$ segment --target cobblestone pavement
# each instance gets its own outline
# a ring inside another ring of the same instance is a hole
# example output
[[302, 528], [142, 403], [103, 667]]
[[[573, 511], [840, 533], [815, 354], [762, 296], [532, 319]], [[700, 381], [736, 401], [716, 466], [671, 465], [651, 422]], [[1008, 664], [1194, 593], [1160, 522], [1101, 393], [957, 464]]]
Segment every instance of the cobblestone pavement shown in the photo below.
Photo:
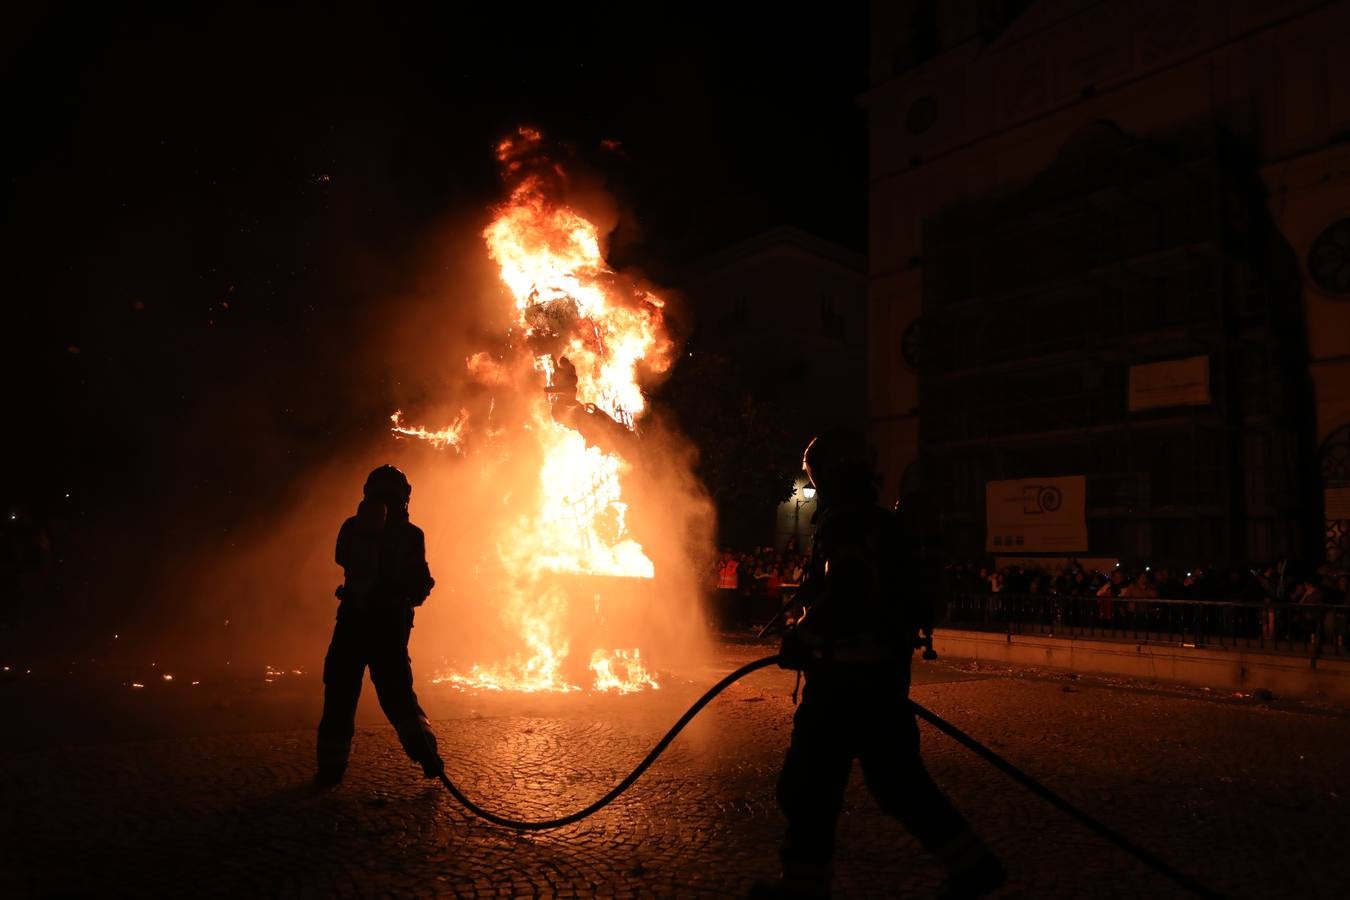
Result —
[[[584, 822], [552, 832], [520, 836], [473, 820], [434, 782], [422, 780], [366, 697], [350, 770], [342, 786], [325, 792], [312, 787], [312, 730], [308, 727], [235, 734], [227, 727], [167, 726], [155, 738], [100, 743], [95, 735], [0, 752], [0, 895], [268, 896], [717, 897], [742, 895], [754, 879], [773, 875], [781, 823], [772, 790], [790, 727], [792, 675], [772, 668], [740, 682], [713, 704], [625, 797]], [[1022, 671], [990, 670], [945, 661], [917, 666], [913, 697], [980, 739], [1079, 806], [1224, 894], [1255, 897], [1345, 895], [1344, 849], [1350, 833], [1350, 719], [1344, 713]], [[715, 677], [773, 648], [728, 644], [714, 667], [667, 678], [660, 691], [634, 696], [474, 696], [441, 685], [422, 688], [452, 775], [471, 796], [507, 815], [540, 818], [584, 805], [619, 779]], [[1011, 877], [1001, 896], [1048, 897], [1180, 896], [1170, 883], [1038, 799], [941, 734], [924, 725], [922, 748], [935, 778], [1006, 861]], [[924, 897], [939, 891], [943, 874], [903, 830], [877, 810], [855, 774], [839, 829], [838, 897]], [[41, 723], [15, 720], [8, 690], [5, 728], [30, 735]], [[312, 677], [291, 686], [308, 697], [319, 687]], [[237, 708], [215, 696], [207, 713]]]

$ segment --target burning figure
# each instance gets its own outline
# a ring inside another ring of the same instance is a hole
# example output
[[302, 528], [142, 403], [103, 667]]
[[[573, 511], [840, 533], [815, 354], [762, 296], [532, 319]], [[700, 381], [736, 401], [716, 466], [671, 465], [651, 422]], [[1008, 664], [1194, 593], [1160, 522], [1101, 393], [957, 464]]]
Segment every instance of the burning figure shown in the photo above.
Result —
[[354, 727], [355, 714], [365, 671], [368, 666], [382, 710], [395, 728], [406, 754], [430, 777], [438, 777], [443, 769], [434, 734], [413, 690], [408, 644], [415, 608], [423, 603], [434, 585], [426, 562], [423, 532], [408, 520], [411, 486], [401, 471], [387, 464], [370, 472], [357, 513], [343, 523], [337, 540], [336, 561], [344, 570], [345, 582], [336, 592], [340, 600], [336, 623], [324, 667], [324, 709], [318, 732], [318, 783], [327, 787], [339, 783], [346, 769]]
[[[506, 343], [496, 354], [476, 353], [467, 360], [469, 377], [494, 396], [486, 414], [464, 412], [451, 426], [438, 430], [408, 425], [395, 412], [393, 432], [474, 455], [487, 481], [500, 479], [502, 500], [492, 524], [491, 564], [502, 574], [494, 596], [503, 623], [516, 635], [521, 651], [496, 665], [474, 664], [468, 674], [450, 674], [447, 680], [464, 687], [537, 691], [576, 691], [584, 678], [597, 690], [635, 691], [657, 686], [644, 667], [641, 647], [609, 644], [595, 629], [577, 626], [577, 615], [597, 592], [595, 579], [628, 584], [655, 579], [654, 561], [630, 529], [625, 481], [644, 457], [636, 428], [648, 405], [640, 383], [670, 369], [674, 350], [664, 322], [664, 300], [632, 278], [612, 270], [603, 258], [601, 229], [568, 203], [569, 171], [546, 154], [540, 133], [524, 127], [499, 143], [496, 151], [510, 195], [496, 207], [482, 234], [513, 310]], [[501, 466], [507, 457], [525, 465]]]

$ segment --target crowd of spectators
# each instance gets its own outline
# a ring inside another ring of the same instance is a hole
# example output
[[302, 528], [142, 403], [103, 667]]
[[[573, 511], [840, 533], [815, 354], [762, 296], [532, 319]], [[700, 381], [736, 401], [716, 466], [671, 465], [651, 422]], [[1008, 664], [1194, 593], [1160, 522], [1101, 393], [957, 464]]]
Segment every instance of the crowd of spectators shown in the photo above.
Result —
[[[1024, 627], [1034, 622], [1057, 630], [1063, 626], [1189, 633], [1195, 641], [1200, 633], [1265, 641], [1314, 642], [1343, 653], [1350, 645], [1347, 629], [1347, 572], [1329, 567], [1296, 569], [1282, 564], [1239, 569], [1217, 568], [1180, 571], [1167, 567], [1112, 565], [1104, 571], [1070, 562], [1045, 572], [1027, 564], [994, 568], [967, 562], [946, 566], [948, 621], [968, 624]], [[1150, 601], [1210, 601], [1206, 603], [1170, 604]]]
[[802, 582], [808, 563], [808, 554], [800, 549], [795, 540], [790, 539], [782, 552], [768, 546], [748, 551], [721, 550], [710, 575], [716, 588], [716, 606], [713, 612], [715, 620], [726, 627], [742, 627], [759, 618], [767, 619], [776, 613], [784, 601]]
[[1347, 595], [1347, 573], [1326, 567], [1294, 573], [1277, 564], [1244, 569], [1218, 568], [1185, 570], [1146, 566], [1130, 568], [1118, 563], [1106, 570], [1089, 569], [1070, 559], [1063, 567], [1046, 571], [1023, 565], [995, 568], [968, 562], [950, 564], [946, 569], [948, 585], [953, 592], [970, 594], [989, 593], [1135, 599], [1203, 600], [1258, 603], [1345, 604]]
[[[1184, 569], [1167, 566], [1108, 564], [1087, 565], [1074, 560], [1044, 569], [1026, 564], [995, 567], [974, 562], [956, 562], [945, 565], [945, 588], [949, 598], [968, 597], [969, 615], [977, 605], [981, 616], [999, 618], [1026, 614], [1039, 596], [1047, 599], [1043, 613], [1060, 624], [1127, 625], [1148, 619], [1196, 617], [1201, 613], [1139, 602], [1151, 600], [1219, 601], [1265, 607], [1266, 613], [1244, 606], [1227, 615], [1243, 629], [1265, 637], [1296, 636], [1295, 631], [1320, 632], [1335, 645], [1344, 645], [1346, 611], [1331, 609], [1348, 603], [1347, 572], [1328, 567], [1296, 569], [1283, 563], [1244, 568], [1217, 567]], [[725, 628], [741, 628], [770, 620], [800, 585], [810, 557], [791, 540], [781, 552], [769, 546], [748, 551], [722, 550], [709, 575], [716, 589], [713, 620]], [[1277, 611], [1285, 607], [1307, 610], [1293, 619]], [[896, 572], [897, 580], [913, 579], [915, 573]], [[1292, 624], [1306, 619], [1317, 627]], [[1329, 608], [1321, 613], [1308, 607]]]

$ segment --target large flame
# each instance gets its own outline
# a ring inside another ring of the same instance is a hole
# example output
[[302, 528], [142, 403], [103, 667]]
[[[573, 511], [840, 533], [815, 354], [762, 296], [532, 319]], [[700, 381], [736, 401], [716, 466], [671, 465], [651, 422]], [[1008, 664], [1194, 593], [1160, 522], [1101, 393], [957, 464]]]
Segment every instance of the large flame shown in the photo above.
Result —
[[[592, 404], [629, 427], [647, 408], [636, 378], [637, 364], [644, 362], [654, 371], [664, 371], [670, 364], [671, 343], [665, 335], [661, 298], [647, 291], [626, 285], [603, 261], [597, 227], [574, 210], [551, 199], [554, 180], [565, 176], [559, 166], [524, 173], [522, 160], [535, 157], [542, 137], [535, 131], [523, 128], [517, 137], [501, 142], [497, 155], [518, 178], [509, 201], [502, 205], [484, 233], [491, 257], [499, 264], [501, 277], [515, 298], [519, 325], [528, 337], [552, 331], [562, 343], [559, 353], [577, 367], [577, 399]], [[552, 376], [553, 359], [545, 354], [538, 360], [541, 370]]]
[[[497, 148], [511, 192], [482, 234], [514, 302], [513, 351], [531, 357], [523, 366], [533, 377], [522, 386], [509, 363], [480, 352], [467, 361], [472, 377], [495, 390], [514, 390], [525, 410], [520, 429], [540, 455], [535, 503], [514, 511], [498, 542], [497, 555], [510, 584], [503, 586], [502, 617], [523, 646], [514, 658], [441, 678], [462, 686], [517, 690], [575, 690], [563, 667], [572, 647], [567, 628], [569, 596], [558, 583], [558, 576], [609, 576], [650, 579], [655, 575], [653, 562], [627, 529], [622, 482], [630, 467], [637, 422], [648, 408], [639, 383], [639, 367], [659, 373], [670, 366], [671, 344], [665, 333], [662, 299], [610, 270], [602, 255], [600, 233], [592, 222], [560, 200], [568, 173], [543, 156], [541, 134], [523, 128]], [[637, 648], [592, 649], [589, 667], [595, 689], [627, 692], [657, 686]], [[469, 423], [467, 411], [442, 430], [406, 425], [397, 411], [393, 416], [393, 432], [463, 451]]]
[[401, 410], [396, 410], [390, 417], [393, 424], [391, 430], [400, 435], [416, 437], [426, 440], [436, 447], [453, 447], [460, 450], [468, 421], [468, 412], [463, 410], [452, 424], [444, 428], [434, 431], [429, 430], [421, 426], [411, 427], [404, 424]]

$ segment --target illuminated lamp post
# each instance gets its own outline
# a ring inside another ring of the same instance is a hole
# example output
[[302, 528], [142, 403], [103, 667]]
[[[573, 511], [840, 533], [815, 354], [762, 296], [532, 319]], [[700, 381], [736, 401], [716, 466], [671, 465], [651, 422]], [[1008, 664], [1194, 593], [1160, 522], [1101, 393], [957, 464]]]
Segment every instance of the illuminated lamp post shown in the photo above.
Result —
[[794, 534], [800, 547], [803, 537], [802, 530], [800, 526], [800, 511], [802, 506], [814, 502], [816, 498], [816, 488], [808, 481], [796, 489], [799, 495], [795, 502], [794, 517]]

